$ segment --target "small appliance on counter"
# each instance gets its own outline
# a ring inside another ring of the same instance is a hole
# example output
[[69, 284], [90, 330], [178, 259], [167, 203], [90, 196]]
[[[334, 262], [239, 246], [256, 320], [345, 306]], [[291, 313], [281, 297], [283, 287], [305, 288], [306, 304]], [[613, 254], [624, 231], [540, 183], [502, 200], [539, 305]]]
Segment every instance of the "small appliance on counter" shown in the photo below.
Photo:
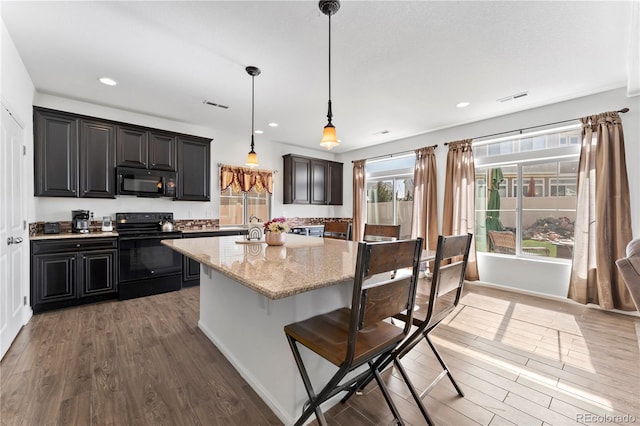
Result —
[[72, 231], [75, 233], [89, 233], [90, 229], [90, 222], [92, 214], [89, 210], [72, 210]]
[[60, 232], [60, 223], [58, 222], [45, 222], [44, 225], [44, 234], [59, 234]]
[[113, 231], [113, 224], [112, 220], [110, 216], [103, 216], [102, 223], [101, 231], [104, 232], [109, 232]]

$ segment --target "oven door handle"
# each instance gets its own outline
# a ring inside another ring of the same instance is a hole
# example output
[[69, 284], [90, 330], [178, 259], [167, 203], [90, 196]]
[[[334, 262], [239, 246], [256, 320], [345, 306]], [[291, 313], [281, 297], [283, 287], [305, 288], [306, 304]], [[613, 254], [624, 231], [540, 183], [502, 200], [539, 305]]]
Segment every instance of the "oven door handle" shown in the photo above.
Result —
[[179, 239], [183, 237], [180, 235], [172, 235], [170, 236], [132, 236], [128, 237], [124, 236], [119, 236], [119, 240], [122, 241], [148, 240], [157, 239], [155, 240], [172, 239]]

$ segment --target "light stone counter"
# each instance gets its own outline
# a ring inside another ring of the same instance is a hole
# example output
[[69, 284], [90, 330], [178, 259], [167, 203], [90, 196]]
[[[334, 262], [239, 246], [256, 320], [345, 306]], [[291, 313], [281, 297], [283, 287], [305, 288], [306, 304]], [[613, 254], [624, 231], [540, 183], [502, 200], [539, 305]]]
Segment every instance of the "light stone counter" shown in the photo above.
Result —
[[233, 279], [272, 300], [279, 299], [346, 281], [353, 280], [357, 254], [357, 243], [355, 242], [287, 234], [284, 246], [268, 246], [263, 242], [247, 244], [242, 236], [210, 237], [191, 239], [182, 239], [162, 240], [163, 244]]
[[114, 231], [104, 232], [97, 231], [99, 232], [79, 233], [67, 232], [63, 232], [56, 234], [47, 234], [41, 233], [29, 236], [30, 240], [52, 240], [61, 239], [96, 238], [117, 237], [118, 233]]

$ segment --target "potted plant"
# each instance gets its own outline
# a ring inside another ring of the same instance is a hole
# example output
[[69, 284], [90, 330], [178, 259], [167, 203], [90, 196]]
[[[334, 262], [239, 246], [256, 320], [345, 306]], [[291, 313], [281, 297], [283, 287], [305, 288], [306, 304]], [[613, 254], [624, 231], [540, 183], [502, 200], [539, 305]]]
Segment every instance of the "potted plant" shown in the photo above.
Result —
[[284, 217], [276, 217], [264, 223], [265, 238], [265, 242], [269, 245], [284, 245], [286, 238], [286, 234], [290, 231], [290, 226]]

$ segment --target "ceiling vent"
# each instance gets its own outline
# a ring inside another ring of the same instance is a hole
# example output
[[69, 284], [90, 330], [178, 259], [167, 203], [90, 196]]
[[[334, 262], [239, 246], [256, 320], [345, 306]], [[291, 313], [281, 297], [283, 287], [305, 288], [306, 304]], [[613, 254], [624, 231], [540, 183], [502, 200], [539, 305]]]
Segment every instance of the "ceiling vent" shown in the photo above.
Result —
[[228, 109], [229, 107], [225, 105], [220, 104], [210, 101], [206, 100], [205, 99], [203, 103], [209, 105], [216, 107], [218, 107], [224, 109]]
[[498, 102], [505, 102], [520, 98], [527, 96], [528, 96], [528, 92], [522, 92], [520, 93], [508, 96], [503, 98], [497, 99]]

